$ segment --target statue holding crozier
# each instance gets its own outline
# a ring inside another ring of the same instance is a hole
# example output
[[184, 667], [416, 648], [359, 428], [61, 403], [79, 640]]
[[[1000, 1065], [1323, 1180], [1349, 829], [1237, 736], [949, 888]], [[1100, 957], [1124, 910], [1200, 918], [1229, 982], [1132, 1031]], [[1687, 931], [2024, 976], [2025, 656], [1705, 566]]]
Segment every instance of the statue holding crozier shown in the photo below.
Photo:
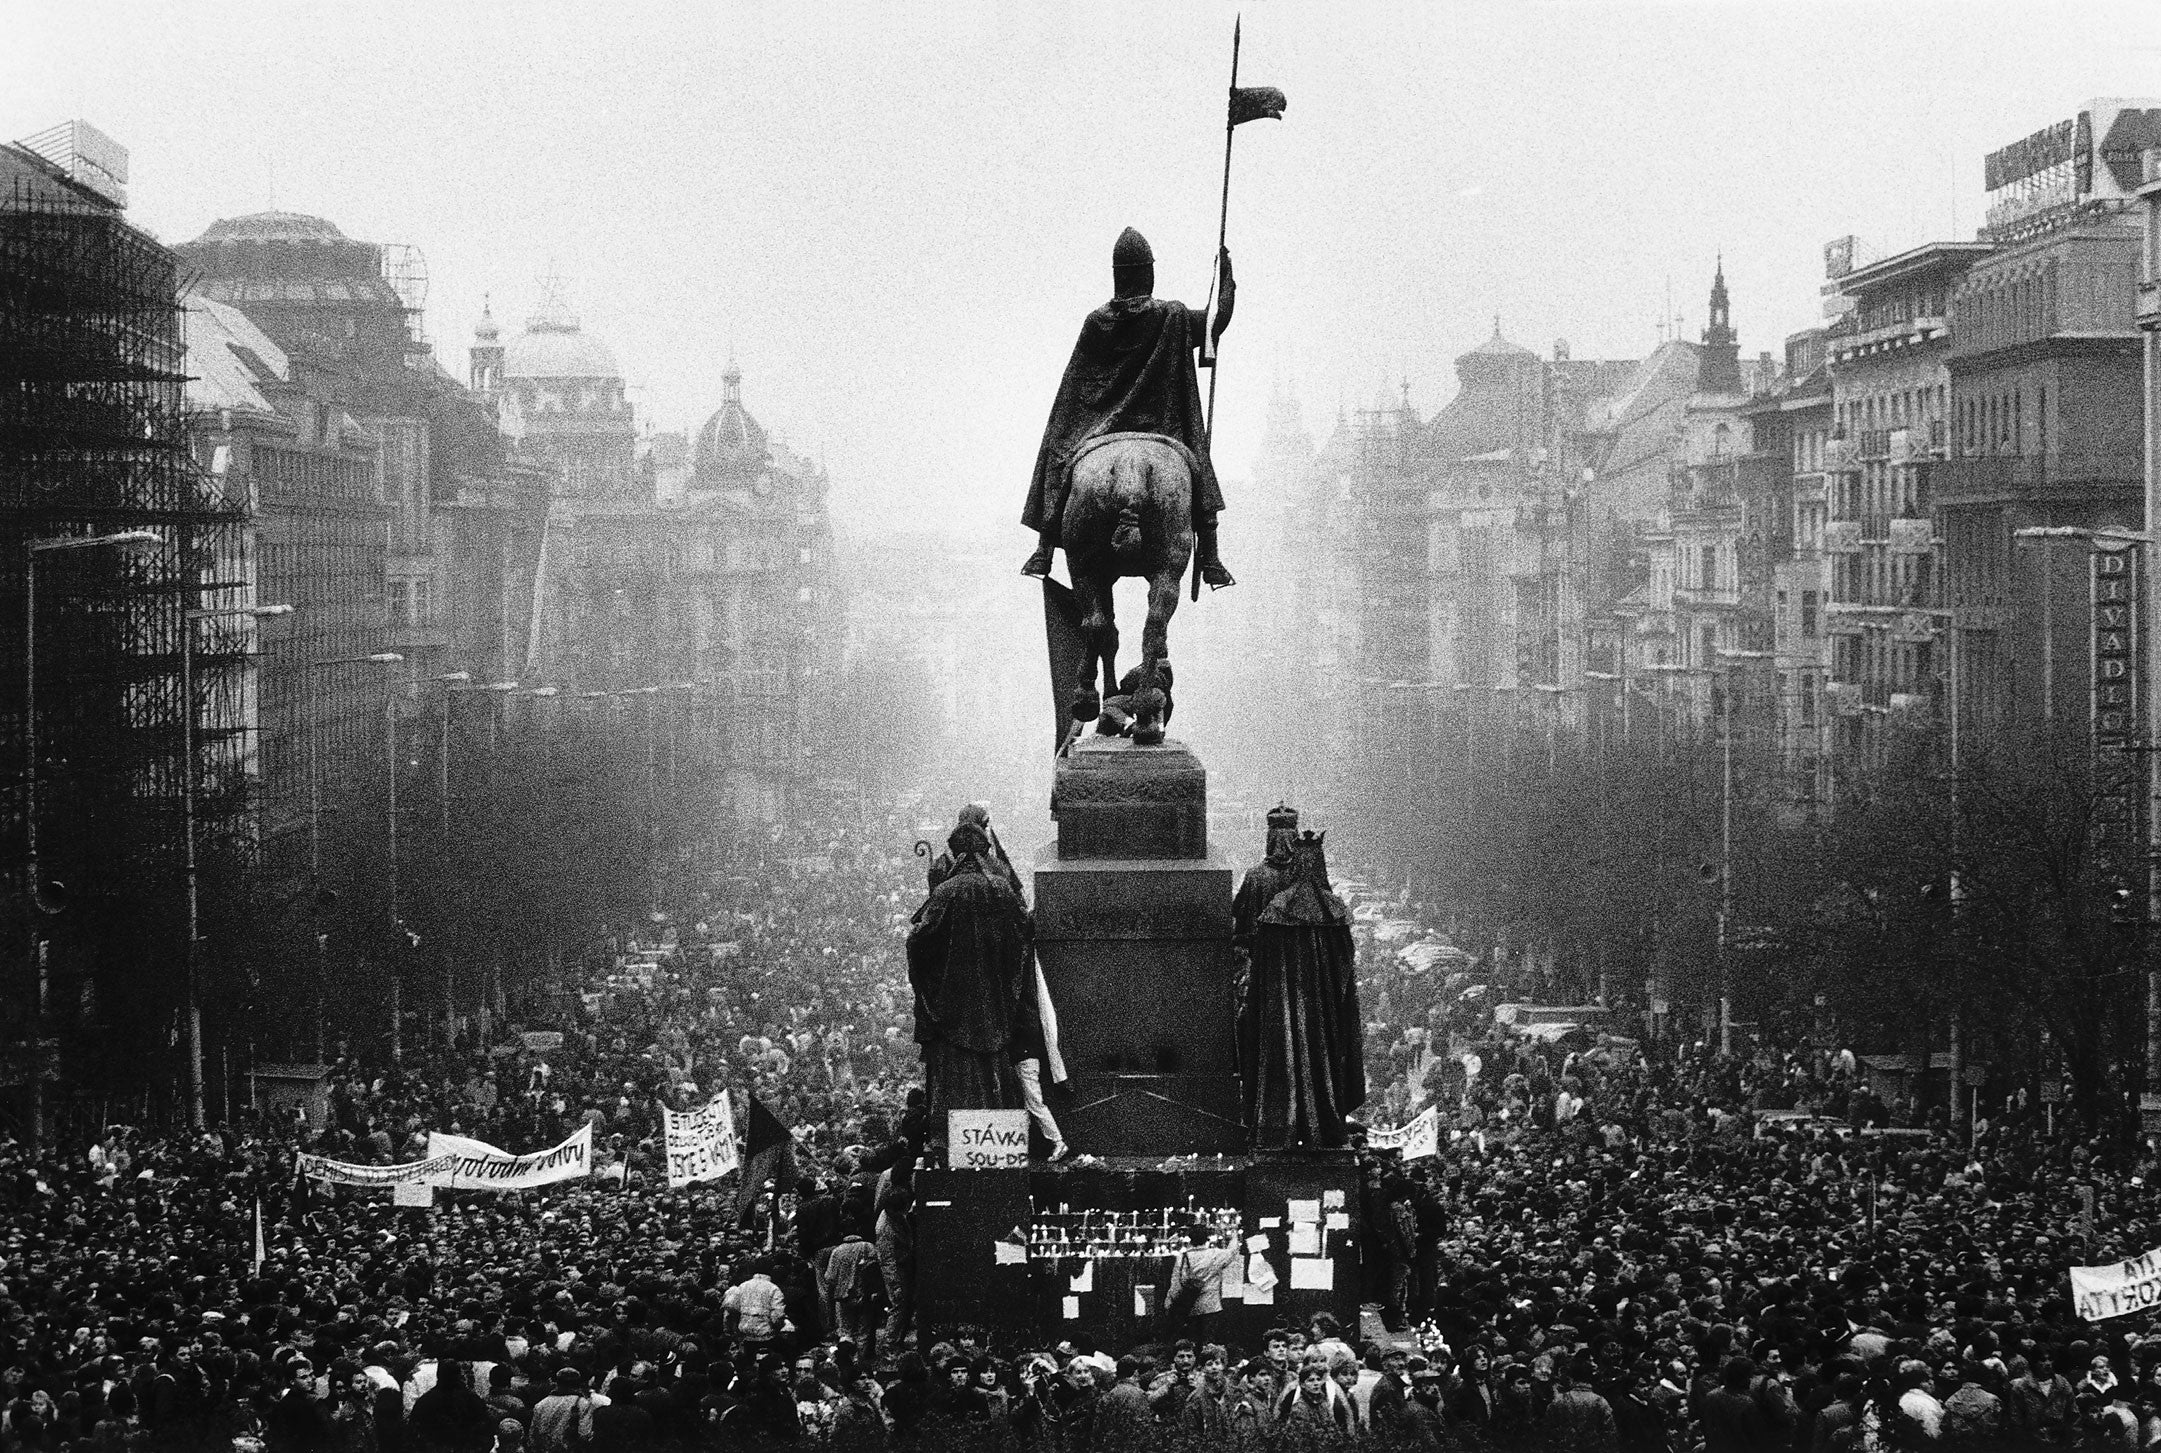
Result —
[[914, 993], [915, 1037], [922, 1051], [931, 1139], [944, 1140], [947, 1112], [956, 1109], [1021, 1109], [1021, 1090], [1008, 1052], [1022, 1014], [1022, 994], [1034, 991], [1028, 971], [1032, 924], [1028, 910], [1012, 886], [983, 826], [964, 821], [947, 838], [951, 867], [917, 912], [907, 941], [909, 976]]

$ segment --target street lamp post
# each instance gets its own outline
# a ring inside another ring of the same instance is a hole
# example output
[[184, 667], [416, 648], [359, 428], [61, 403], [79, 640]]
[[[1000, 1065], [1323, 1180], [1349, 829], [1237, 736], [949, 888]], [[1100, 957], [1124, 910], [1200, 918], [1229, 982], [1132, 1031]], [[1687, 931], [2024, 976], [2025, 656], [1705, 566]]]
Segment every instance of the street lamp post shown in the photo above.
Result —
[[[131, 530], [92, 536], [34, 538], [27, 542], [25, 564], [25, 695], [24, 700], [26, 865], [29, 889], [34, 908], [45, 915], [58, 914], [63, 906], [60, 896], [49, 888], [43, 875], [38, 836], [38, 761], [36, 695], [36, 573], [40, 554], [90, 548], [131, 549], [163, 544], [164, 537], [152, 530]], [[30, 1136], [34, 1147], [42, 1146], [44, 1136], [44, 1073], [40, 1058], [46, 991], [43, 935], [35, 930], [34, 915], [30, 957], [37, 981], [32, 1013], [29, 1076], [31, 1099]]]
[[[2148, 329], [2146, 340], [2149, 391], [2146, 514], [2148, 530], [2062, 526], [2027, 527], [2014, 531], [2015, 540], [2081, 539], [2094, 551], [2136, 547], [2145, 563], [2138, 586], [2143, 595], [2138, 625], [2148, 636], [2141, 645], [2145, 675], [2142, 698], [2134, 703], [2135, 745], [2142, 743], [2145, 758], [2140, 775], [2149, 800], [2144, 820], [2147, 837], [2143, 855], [2148, 866], [2144, 920], [2146, 1064], [2140, 1105], [2142, 1129], [2161, 1129], [2161, 964], [2154, 959], [2154, 935], [2161, 930], [2161, 735], [2161, 683], [2157, 683], [2154, 651], [2161, 625], [2161, 599], [2156, 599], [2154, 529], [2161, 521], [2161, 467], [2152, 456], [2152, 442], [2161, 424], [2154, 416], [2152, 396], [2156, 351], [2154, 326], [2142, 315], [2141, 326]], [[2053, 572], [2043, 563], [2044, 604], [2053, 593]], [[2052, 631], [2044, 628], [2044, 656], [2053, 651]], [[2149, 245], [2154, 225], [2149, 220]]]
[[[306, 666], [308, 688], [310, 867], [318, 908], [322, 902], [321, 826], [320, 695], [315, 672], [322, 668], [363, 664], [392, 665], [402, 663], [405, 657], [393, 651], [312, 661]], [[316, 975], [314, 1017], [315, 1056], [318, 1063], [326, 1062], [327, 933], [318, 925], [316, 935]]]
[[199, 973], [199, 880], [196, 809], [198, 771], [193, 668], [194, 623], [205, 620], [228, 618], [264, 619], [289, 615], [294, 611], [289, 603], [221, 608], [190, 608], [184, 611], [180, 653], [183, 742], [182, 781], [186, 923], [183, 961], [184, 1022], [187, 1051], [188, 1116], [190, 1128], [199, 1132], [205, 1128], [204, 1074]]
[[[1721, 837], [1719, 876], [1720, 898], [1717, 919], [1716, 945], [1720, 990], [1720, 1052], [1723, 1057], [1732, 1054], [1731, 974], [1729, 939], [1733, 905], [1732, 882], [1732, 811], [1733, 785], [1734, 687], [1729, 677], [1721, 694], [1722, 738]], [[1728, 664], [1720, 668], [1730, 673], [1736, 663], [1775, 659], [1775, 652], [1719, 649], [1716, 657]]]

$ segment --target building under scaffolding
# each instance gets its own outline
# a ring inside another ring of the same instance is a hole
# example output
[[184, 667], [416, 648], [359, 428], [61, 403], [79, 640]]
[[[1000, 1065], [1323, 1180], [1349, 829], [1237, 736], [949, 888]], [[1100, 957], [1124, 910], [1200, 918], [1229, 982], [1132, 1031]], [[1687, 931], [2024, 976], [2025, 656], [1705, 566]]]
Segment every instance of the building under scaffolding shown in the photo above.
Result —
[[[186, 722], [180, 651], [189, 608], [244, 605], [241, 516], [188, 455], [178, 265], [173, 253], [123, 219], [117, 182], [125, 181], [125, 154], [80, 123], [0, 151], [0, 662], [0, 732], [5, 736], [5, 902], [0, 904], [0, 1102], [23, 1123], [61, 1078], [85, 1115], [170, 1116], [180, 1067], [184, 940], [183, 799]], [[197, 822], [207, 883], [247, 856], [249, 631], [241, 620], [194, 622], [195, 719], [202, 729]], [[126, 534], [144, 537], [126, 544], [37, 549], [38, 543]]]

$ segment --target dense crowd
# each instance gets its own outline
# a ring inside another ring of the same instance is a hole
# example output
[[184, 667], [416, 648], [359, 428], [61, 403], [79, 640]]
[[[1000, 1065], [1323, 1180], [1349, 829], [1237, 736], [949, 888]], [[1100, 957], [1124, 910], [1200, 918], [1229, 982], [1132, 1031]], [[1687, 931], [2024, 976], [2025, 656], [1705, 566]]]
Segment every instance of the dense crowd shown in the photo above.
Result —
[[[2143, 1251], [2161, 1239], [2151, 1155], [2130, 1163], [2006, 1103], [1958, 1142], [1873, 1097], [1850, 1053], [1793, 1045], [1736, 1057], [1585, 1032], [1548, 1044], [1494, 1023], [1489, 1004], [1527, 988], [1506, 958], [1421, 957], [1368, 941], [1361, 950], [1372, 1116], [1389, 1122], [1438, 1102], [1446, 1129], [1431, 1159], [1362, 1150], [1364, 1328], [1317, 1319], [1227, 1347], [1205, 1320], [1164, 1320], [1143, 1346], [997, 1345], [962, 1328], [915, 1334], [911, 1177], [926, 1140], [900, 945], [924, 864], [810, 833], [734, 863], [665, 927], [600, 947], [585, 981], [516, 1023], [469, 1020], [452, 1042], [395, 1066], [340, 1060], [324, 1116], [251, 1114], [200, 1138], [109, 1130], [91, 1145], [0, 1147], [5, 1262], [0, 1271], [0, 1449], [260, 1448], [348, 1453], [758, 1446], [1324, 1449], [1554, 1446], [1622, 1450], [2161, 1445], [2161, 1340], [2145, 1315], [2091, 1324], [2072, 1318], [2064, 1267]], [[523, 1151], [553, 1143], [583, 1122], [622, 1174], [511, 1195], [458, 1193], [425, 1212], [295, 1176], [296, 1150], [379, 1163], [418, 1159], [435, 1128]], [[796, 1133], [796, 1192], [744, 1197], [734, 1181], [667, 1189], [658, 1109], [700, 1105], [721, 1089], [753, 1093]], [[530, 1029], [560, 1030], [560, 1047], [526, 1048]]]

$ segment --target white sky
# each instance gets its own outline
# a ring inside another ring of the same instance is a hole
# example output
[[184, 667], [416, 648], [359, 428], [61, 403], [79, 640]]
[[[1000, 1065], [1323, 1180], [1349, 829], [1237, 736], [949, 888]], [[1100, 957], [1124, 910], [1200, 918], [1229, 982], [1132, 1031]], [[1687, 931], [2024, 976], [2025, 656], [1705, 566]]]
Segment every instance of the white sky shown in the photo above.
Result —
[[[0, 0], [0, 135], [19, 137], [77, 115], [132, 149], [132, 216], [169, 242], [270, 204], [330, 218], [351, 237], [419, 245], [432, 269], [429, 330], [457, 375], [485, 291], [510, 329], [530, 311], [552, 258], [588, 328], [609, 340], [654, 424], [693, 428], [715, 404], [731, 347], [753, 412], [835, 473], [837, 506], [854, 523], [906, 520], [1027, 541], [1015, 521], [1048, 403], [1081, 316], [1108, 294], [1108, 247], [1128, 222], [1154, 240], [1161, 292], [1201, 302], [1216, 216], [1232, 5], [1226, 3], [921, 5], [262, 4]], [[1242, 297], [1225, 353], [1218, 464], [1234, 480], [1248, 468], [1273, 373], [1292, 378], [1314, 426], [1406, 379], [1422, 412], [1453, 391], [1452, 359], [1492, 327], [1542, 352], [1565, 336], [1578, 356], [1637, 356], [1652, 346], [1668, 283], [1693, 335], [1716, 252], [1723, 251], [1744, 349], [1753, 354], [1816, 319], [1823, 241], [1851, 230], [1880, 252], [1976, 226], [1982, 155], [2105, 95], [2161, 96], [2161, 3], [2051, 3], [1299, 4], [1249, 0], [1242, 80], [1287, 91], [1288, 119], [1241, 127], [1230, 215]]]

